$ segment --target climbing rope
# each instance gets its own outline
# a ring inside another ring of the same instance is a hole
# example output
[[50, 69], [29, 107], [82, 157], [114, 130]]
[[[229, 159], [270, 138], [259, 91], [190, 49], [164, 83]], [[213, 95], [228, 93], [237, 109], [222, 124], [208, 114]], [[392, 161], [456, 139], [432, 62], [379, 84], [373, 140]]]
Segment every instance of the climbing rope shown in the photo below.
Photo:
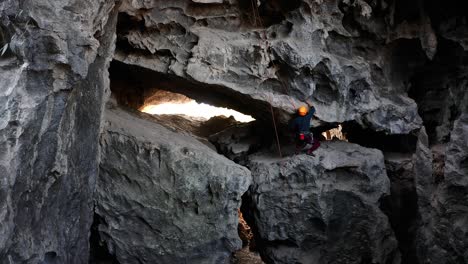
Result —
[[[279, 70], [278, 66], [272, 58], [270, 52], [270, 46], [268, 41], [268, 37], [261, 17], [259, 12], [258, 5], [254, 1], [258, 0], [251, 0], [252, 7], [252, 11], [254, 18], [254, 23], [257, 28], [257, 18], [262, 30], [262, 37], [261, 37], [265, 44], [265, 50], [269, 61], [274, 67], [274, 68]], [[272, 99], [270, 93], [268, 100], [270, 107], [275, 134], [278, 151], [280, 158], [284, 157], [283, 156], [281, 150], [280, 142], [274, 113], [274, 109], [272, 105]], [[296, 109], [296, 106], [289, 96], [286, 84], [282, 78], [278, 75], [278, 79], [283, 90], [283, 92], [287, 97], [293, 108]]]
[[[272, 57], [270, 45], [264, 24], [259, 12], [258, 6], [253, 2], [257, 0], [251, 0], [255, 22], [255, 26], [259, 26], [257, 24], [257, 16], [261, 28], [263, 29], [262, 32], [262, 40], [263, 40], [265, 44], [265, 48], [268, 59], [275, 69], [280, 69], [280, 68]], [[287, 85], [283, 79], [279, 75], [278, 78], [281, 88], [283, 89], [283, 93], [287, 95], [287, 97], [293, 108], [293, 110], [297, 108], [293, 101], [291, 99], [288, 92]]]

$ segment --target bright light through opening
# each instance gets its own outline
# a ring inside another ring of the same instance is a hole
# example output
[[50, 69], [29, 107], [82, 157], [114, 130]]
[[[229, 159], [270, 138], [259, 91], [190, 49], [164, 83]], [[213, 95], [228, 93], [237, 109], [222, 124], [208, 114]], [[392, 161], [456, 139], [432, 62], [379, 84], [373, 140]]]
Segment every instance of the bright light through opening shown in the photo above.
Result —
[[181, 114], [189, 116], [203, 118], [208, 119], [215, 116], [227, 116], [225, 117], [233, 116], [237, 121], [242, 122], [250, 122], [256, 120], [251, 117], [253, 116], [246, 115], [231, 109], [217, 107], [202, 103], [198, 103], [193, 100], [186, 103], [164, 103], [156, 105], [148, 105], [143, 107], [141, 111], [146, 113], [159, 115], [166, 114]]

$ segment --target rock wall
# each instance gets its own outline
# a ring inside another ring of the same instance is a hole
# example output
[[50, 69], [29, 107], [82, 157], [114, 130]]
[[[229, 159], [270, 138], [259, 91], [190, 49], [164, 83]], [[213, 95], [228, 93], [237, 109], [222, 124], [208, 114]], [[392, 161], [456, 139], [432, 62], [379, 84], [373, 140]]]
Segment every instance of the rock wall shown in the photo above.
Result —
[[[421, 134], [417, 152], [415, 156], [415, 175], [418, 198], [418, 208], [422, 218], [418, 224], [418, 232], [416, 238], [416, 250], [420, 263], [468, 263], [468, 208], [467, 204], [468, 192], [467, 148], [468, 124], [466, 108], [464, 113], [455, 123], [449, 144], [442, 147], [442, 160], [437, 160], [441, 158], [437, 149], [429, 148], [428, 138], [424, 131]], [[445, 166], [436, 166], [441, 162], [445, 162]]]
[[241, 248], [241, 242], [237, 233], [238, 215], [242, 195], [251, 183], [250, 171], [225, 158], [190, 136], [173, 132], [154, 122], [148, 115], [126, 112], [120, 109], [107, 109], [106, 114], [106, 124], [101, 140], [102, 149], [100, 170], [96, 198], [96, 212], [103, 221], [98, 228], [101, 238], [106, 242], [111, 254], [115, 254], [119, 263], [209, 263], [213, 264], [228, 263], [232, 253]]
[[103, 107], [108, 87], [107, 69], [114, 49], [116, 17], [117, 13], [113, 1], [20, 1], [8, 0], [0, 2], [0, 26], [2, 47], [7, 44], [8, 49], [0, 58], [0, 259], [0, 263], [87, 263], [89, 252], [89, 233], [93, 212], [93, 196], [99, 161], [98, 142]]

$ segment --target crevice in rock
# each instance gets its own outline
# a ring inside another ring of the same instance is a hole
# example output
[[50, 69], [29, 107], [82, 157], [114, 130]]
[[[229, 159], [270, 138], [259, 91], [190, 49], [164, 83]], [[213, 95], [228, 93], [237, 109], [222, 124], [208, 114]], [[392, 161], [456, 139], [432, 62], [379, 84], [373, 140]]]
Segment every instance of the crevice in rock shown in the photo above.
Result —
[[126, 13], [119, 13], [118, 17], [117, 32], [116, 49], [125, 53], [126, 54], [138, 54], [144, 56], [149, 56], [153, 54], [145, 49], [141, 49], [137, 48], [130, 44], [126, 36], [132, 31], [142, 32], [146, 31], [144, 21], [133, 16], [131, 16]]
[[242, 249], [234, 253], [233, 257], [230, 264], [260, 264], [264, 263], [256, 249], [256, 246], [254, 236], [252, 230], [250, 226], [245, 219], [241, 210], [243, 208], [242, 205], [238, 212], [239, 214], [239, 225], [238, 229], [239, 235], [242, 241]]
[[458, 118], [461, 112], [460, 108], [467, 88], [466, 83], [468, 79], [468, 54], [461, 45], [453, 41], [440, 38], [438, 42], [438, 51], [435, 55], [434, 59], [419, 67], [411, 77], [408, 95], [415, 100], [418, 105], [418, 111], [423, 121], [429, 137], [430, 144], [434, 145], [448, 142], [450, 137], [450, 132], [453, 128], [454, 121]]
[[352, 121], [343, 123], [343, 130], [349, 142], [355, 143], [368, 148], [377, 148], [383, 152], [385, 157], [385, 167], [391, 183], [390, 195], [381, 198], [380, 203], [380, 208], [387, 216], [398, 242], [398, 246], [402, 256], [402, 264], [418, 264], [415, 245], [416, 230], [419, 219], [416, 188], [414, 176], [413, 163], [413, 155], [416, 150], [417, 138], [416, 134], [390, 135], [383, 132], [379, 132], [363, 127], [359, 123]]
[[[253, 259], [254, 260], [252, 264], [258, 264], [265, 263], [265, 259], [263, 258], [258, 250], [258, 243], [262, 243], [258, 231], [254, 222], [254, 218], [253, 213], [250, 207], [251, 201], [250, 202], [251, 197], [249, 195], [249, 189], [242, 197], [242, 201], [241, 206], [239, 210], [243, 217], [243, 219], [250, 229], [249, 236], [249, 242], [245, 245], [244, 252], [248, 251], [251, 253], [246, 255], [255, 256]], [[243, 262], [233, 262], [237, 264], [237, 263], [241, 264]], [[244, 264], [250, 264], [248, 261]]]
[[416, 146], [417, 140], [417, 136], [412, 134], [387, 134], [384, 132], [379, 132], [368, 128], [364, 128], [355, 121], [349, 121], [342, 124], [343, 128], [343, 132], [346, 136], [349, 142], [358, 144], [365, 147], [371, 148], [375, 148], [379, 149], [384, 152], [414, 153]]
[[2, 25], [0, 25], [0, 60], [3, 59], [9, 58], [14, 56], [14, 55], [10, 48], [11, 37], [9, 32], [7, 28]]
[[90, 253], [89, 264], [119, 264], [115, 256], [110, 253], [105, 242], [101, 237], [99, 230], [99, 225], [106, 224], [104, 219], [95, 212], [94, 214], [93, 221], [90, 232]]
[[402, 264], [418, 264], [415, 241], [417, 228], [420, 218], [417, 201], [418, 201], [414, 178], [412, 154], [396, 153], [386, 153], [385, 158], [385, 162], [387, 174], [391, 182], [391, 194], [381, 199], [381, 209], [388, 217], [398, 243], [399, 249], [402, 255]]

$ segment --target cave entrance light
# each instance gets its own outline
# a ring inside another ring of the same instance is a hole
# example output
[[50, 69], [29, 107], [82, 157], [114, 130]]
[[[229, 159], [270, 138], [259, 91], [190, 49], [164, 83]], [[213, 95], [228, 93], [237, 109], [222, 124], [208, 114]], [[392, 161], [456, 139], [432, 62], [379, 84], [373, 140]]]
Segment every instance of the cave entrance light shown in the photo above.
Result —
[[233, 116], [237, 121], [245, 123], [250, 122], [255, 120], [252, 116], [246, 115], [234, 110], [226, 108], [213, 106], [208, 104], [203, 103], [199, 103], [194, 100], [191, 100], [183, 102], [169, 102], [158, 104], [149, 104], [142, 107], [141, 110], [143, 112], [155, 115], [184, 115], [192, 117], [205, 119], [207, 120], [213, 117], [218, 116], [227, 116], [225, 117]]

